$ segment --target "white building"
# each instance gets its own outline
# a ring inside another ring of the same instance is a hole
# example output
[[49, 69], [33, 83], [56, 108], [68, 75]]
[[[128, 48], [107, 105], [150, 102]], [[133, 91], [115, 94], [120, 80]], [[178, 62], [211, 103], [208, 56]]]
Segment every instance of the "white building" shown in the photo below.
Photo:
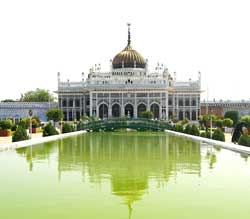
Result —
[[175, 75], [172, 76], [164, 65], [158, 64], [154, 71], [149, 71], [148, 65], [148, 61], [143, 58], [138, 52], [133, 49], [131, 45], [130, 28], [130, 24], [128, 24], [128, 39], [127, 46], [110, 61], [110, 71], [104, 72], [101, 71], [100, 65], [95, 65], [95, 68], [90, 69], [87, 80], [84, 80], [84, 73], [82, 73], [82, 81], [76, 82], [67, 81], [63, 83], [60, 79], [60, 73], [58, 73], [58, 94], [59, 106], [63, 111], [65, 116], [65, 120], [70, 120], [80, 119], [85, 113], [90, 116], [96, 116], [100, 118], [122, 117], [126, 116], [136, 118], [140, 117], [141, 112], [148, 110], [153, 111], [154, 118], [167, 120], [171, 118], [182, 120], [187, 117], [190, 120], [196, 121], [200, 112], [200, 105], [201, 83], [200, 72], [196, 81], [176, 81]]

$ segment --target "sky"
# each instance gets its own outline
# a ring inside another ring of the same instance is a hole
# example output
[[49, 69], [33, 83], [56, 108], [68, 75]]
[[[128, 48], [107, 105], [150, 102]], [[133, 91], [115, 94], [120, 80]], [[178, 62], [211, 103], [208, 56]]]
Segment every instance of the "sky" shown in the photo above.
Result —
[[9, 98], [14, 99], [20, 98], [20, 94], [38, 88], [48, 89], [52, 92], [57, 90], [57, 72], [61, 72], [61, 80], [80, 81], [82, 71], [86, 77], [89, 70], [94, 64], [100, 63], [103, 71], [109, 71], [109, 61], [127, 45], [127, 22], [131, 22], [131, 39], [133, 48], [139, 52], [144, 58], [149, 60], [149, 68], [153, 70], [157, 62], [162, 63], [169, 69], [170, 73], [176, 72], [178, 80], [197, 80], [199, 70], [201, 73], [203, 94], [201, 99], [232, 100], [249, 100], [250, 70], [250, 0], [163, 0], [145, 1], [128, 0], [124, 1], [116, 0], [21, 0], [0, 0], [0, 100]]

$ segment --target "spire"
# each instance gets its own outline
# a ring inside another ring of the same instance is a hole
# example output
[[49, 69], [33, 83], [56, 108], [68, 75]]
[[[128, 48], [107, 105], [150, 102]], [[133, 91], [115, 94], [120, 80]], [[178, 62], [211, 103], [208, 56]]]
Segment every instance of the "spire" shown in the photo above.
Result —
[[128, 29], [128, 46], [130, 46], [131, 42], [130, 28], [131, 24], [132, 23], [127, 23]]

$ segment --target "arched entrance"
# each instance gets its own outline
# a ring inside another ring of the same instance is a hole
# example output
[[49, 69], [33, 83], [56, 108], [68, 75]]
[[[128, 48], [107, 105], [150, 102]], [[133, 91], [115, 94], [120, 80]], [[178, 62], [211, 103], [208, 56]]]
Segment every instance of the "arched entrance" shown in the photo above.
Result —
[[139, 104], [137, 108], [137, 117], [140, 118], [141, 118], [141, 113], [146, 111], [146, 107], [145, 104]]
[[192, 119], [193, 121], [197, 120], [196, 115], [196, 111], [192, 111]]
[[114, 104], [112, 107], [112, 117], [120, 117], [120, 108], [119, 104]]
[[99, 118], [104, 119], [104, 118], [108, 118], [108, 106], [105, 104], [101, 104], [99, 107]]
[[131, 104], [127, 104], [125, 107], [125, 116], [130, 117], [128, 118], [133, 118], [134, 117], [134, 113], [133, 106]]
[[151, 113], [152, 111], [154, 116], [153, 115], [154, 120], [155, 118], [159, 119], [159, 105], [155, 103], [151, 105], [150, 109]]
[[183, 120], [183, 111], [179, 111], [179, 120]]

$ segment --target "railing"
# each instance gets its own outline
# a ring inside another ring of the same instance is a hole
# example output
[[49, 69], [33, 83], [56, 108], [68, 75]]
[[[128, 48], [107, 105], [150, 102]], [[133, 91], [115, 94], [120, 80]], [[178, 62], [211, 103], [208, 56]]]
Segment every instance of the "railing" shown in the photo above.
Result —
[[78, 130], [82, 130], [103, 131], [113, 131], [119, 129], [123, 129], [125, 128], [132, 129], [140, 131], [148, 131], [146, 130], [155, 131], [163, 131], [167, 129], [172, 131], [172, 127], [168, 122], [164, 121], [146, 119], [118, 118], [116, 119], [112, 119], [96, 121], [90, 122], [86, 124], [79, 124], [77, 128]]

